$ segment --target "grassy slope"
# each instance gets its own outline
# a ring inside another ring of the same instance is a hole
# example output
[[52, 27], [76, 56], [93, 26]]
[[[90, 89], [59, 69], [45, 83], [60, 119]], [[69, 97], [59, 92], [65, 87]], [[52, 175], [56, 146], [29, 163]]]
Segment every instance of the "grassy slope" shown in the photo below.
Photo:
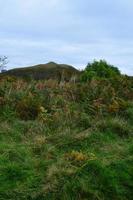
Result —
[[73, 67], [69, 65], [63, 64], [59, 64], [52, 62], [50, 62], [46, 64], [42, 64], [29, 67], [22, 68], [18, 68], [10, 70], [4, 73], [6, 75], [13, 75], [18, 77], [29, 78], [33, 78], [38, 80], [39, 79], [57, 79], [57, 80], [61, 79], [62, 73], [64, 73], [64, 76], [66, 80], [70, 80], [70, 78], [74, 75], [78, 75], [79, 73], [79, 71]]
[[[7, 122], [3, 122], [0, 126], [1, 130], [1, 142], [0, 146], [1, 158], [0, 165], [1, 163], [1, 175], [0, 179], [1, 183], [0, 192], [0, 199], [78, 199], [132, 199], [132, 157], [133, 149], [131, 137], [123, 139], [118, 136], [115, 132], [105, 133], [97, 131], [92, 131], [88, 130], [84, 132], [80, 132], [68, 130], [55, 135], [47, 135], [45, 128], [41, 124], [30, 122], [15, 121], [11, 123]], [[87, 156], [87, 159], [81, 159], [75, 156], [70, 155], [73, 151], [80, 152], [81, 156]]]
[[[96, 200], [128, 200], [132, 199], [133, 183], [132, 179], [133, 177], [132, 157], [133, 149], [132, 137], [133, 125], [133, 106], [131, 102], [122, 114], [118, 113], [111, 115], [91, 114], [82, 109], [84, 103], [77, 102], [73, 95], [76, 88], [74, 86], [72, 95], [70, 86], [66, 85], [64, 89], [60, 88], [54, 88], [55, 92], [55, 97], [50, 87], [51, 99], [46, 102], [51, 102], [50, 107], [58, 109], [53, 113], [54, 118], [51, 118], [51, 114], [43, 111], [43, 121], [38, 117], [34, 120], [21, 120], [22, 116], [17, 114], [13, 107], [17, 99], [21, 99], [28, 94], [31, 95], [31, 92], [36, 93], [30, 84], [26, 92], [27, 84], [21, 83], [21, 92], [18, 86], [21, 82], [13, 83], [6, 83], [3, 87], [3, 81], [1, 84], [1, 96], [2, 94], [2, 88], [6, 86], [6, 91], [4, 97], [8, 103], [1, 108], [0, 119], [0, 200], [28, 200], [42, 200], [46, 199], [75, 200], [85, 199]], [[42, 86], [37, 96], [39, 99], [39, 93], [42, 93], [43, 99], [46, 88], [46, 84], [43, 91]], [[13, 98], [13, 103], [9, 101]], [[65, 95], [69, 92], [67, 98]], [[61, 113], [59, 110], [61, 107]], [[14, 84], [18, 87], [17, 89]]]

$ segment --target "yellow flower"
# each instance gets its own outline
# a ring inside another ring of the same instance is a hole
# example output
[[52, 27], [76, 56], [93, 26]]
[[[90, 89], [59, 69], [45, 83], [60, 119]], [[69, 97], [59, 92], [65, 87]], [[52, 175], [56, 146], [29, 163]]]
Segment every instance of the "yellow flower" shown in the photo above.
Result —
[[83, 161], [87, 160], [87, 156], [81, 152], [79, 152], [74, 150], [70, 153], [66, 154], [67, 159], [80, 162]]
[[39, 109], [40, 112], [45, 112], [45, 108], [42, 106], [40, 106]]

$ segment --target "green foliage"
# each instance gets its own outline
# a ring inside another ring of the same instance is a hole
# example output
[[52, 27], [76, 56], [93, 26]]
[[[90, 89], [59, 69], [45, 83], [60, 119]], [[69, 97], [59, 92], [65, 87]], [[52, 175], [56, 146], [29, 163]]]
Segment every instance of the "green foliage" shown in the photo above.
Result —
[[[80, 82], [65, 82], [62, 86], [55, 80], [42, 81], [28, 80], [24, 80], [16, 78], [6, 77], [0, 79], [0, 200], [53, 200], [57, 199], [62, 200], [83, 200], [87, 199], [96, 200], [131, 200], [133, 188], [133, 170], [132, 165], [133, 143], [133, 106], [132, 102], [133, 98], [133, 91], [132, 89], [133, 81], [132, 77], [124, 76], [120, 75], [118, 71], [103, 61], [93, 64], [93, 71], [91, 66], [86, 69], [90, 77], [86, 83]], [[102, 67], [105, 73], [99, 71]]]
[[100, 77], [101, 78], [109, 78], [113, 77], [120, 76], [120, 72], [117, 67], [115, 67], [109, 64], [104, 60], [99, 60], [101, 61], [94, 61], [93, 63], [89, 63], [83, 73], [82, 72], [81, 80], [85, 82], [91, 80], [91, 79]]
[[122, 137], [129, 137], [127, 136], [132, 135], [133, 127], [128, 124], [127, 121], [124, 120], [117, 117], [114, 118], [108, 119], [107, 119], [103, 121], [99, 121], [97, 124], [97, 125], [100, 130], [101, 131], [102, 131], [106, 133], [111, 132], [118, 135]]

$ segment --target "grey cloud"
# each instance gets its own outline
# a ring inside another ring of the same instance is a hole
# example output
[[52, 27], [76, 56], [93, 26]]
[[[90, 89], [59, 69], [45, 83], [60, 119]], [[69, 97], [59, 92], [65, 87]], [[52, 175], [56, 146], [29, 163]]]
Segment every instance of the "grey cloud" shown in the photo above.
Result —
[[25, 1], [21, 0], [0, 0], [0, 6], [2, 9], [0, 15], [0, 54], [4, 54], [9, 56], [10, 62], [8, 67], [26, 66], [32, 64], [47, 62], [52, 60], [58, 62], [63, 63], [73, 64], [78, 67], [81, 68], [85, 67], [88, 62], [94, 59], [105, 59], [111, 63], [118, 66], [123, 73], [133, 74], [133, 65], [132, 67], [133, 59], [132, 55], [133, 53], [133, 36], [132, 34], [133, 30], [132, 21], [133, 15], [132, 11], [133, 3], [129, 0], [107, 0], [109, 1], [101, 0], [102, 1], [96, 0], [90, 1], [86, 0], [82, 1], [83, 0], [51, 0], [47, 1], [41, 0], [29, 0]]

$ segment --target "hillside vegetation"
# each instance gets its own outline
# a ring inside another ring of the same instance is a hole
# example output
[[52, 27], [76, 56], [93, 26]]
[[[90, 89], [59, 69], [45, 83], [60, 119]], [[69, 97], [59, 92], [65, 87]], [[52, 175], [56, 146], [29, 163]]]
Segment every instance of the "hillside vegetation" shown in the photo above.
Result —
[[79, 71], [72, 66], [64, 64], [58, 64], [54, 62], [50, 62], [46, 64], [42, 64], [29, 67], [19, 68], [14, 69], [6, 71], [3, 75], [11, 75], [16, 77], [20, 77], [26, 79], [32, 79], [39, 80], [46, 79], [44, 80], [51, 79], [52, 79], [60, 81], [67, 81], [71, 80], [72, 77], [75, 76], [77, 77], [80, 73]]
[[29, 80], [18, 78], [11, 76], [2, 76], [0, 79], [0, 200], [132, 200], [133, 192], [133, 109], [133, 77], [129, 77], [121, 74], [118, 69], [108, 64], [104, 61], [95, 62], [88, 65], [85, 70], [81, 73], [79, 80], [76, 82], [64, 81], [64, 82], [53, 79], [45, 80]]

